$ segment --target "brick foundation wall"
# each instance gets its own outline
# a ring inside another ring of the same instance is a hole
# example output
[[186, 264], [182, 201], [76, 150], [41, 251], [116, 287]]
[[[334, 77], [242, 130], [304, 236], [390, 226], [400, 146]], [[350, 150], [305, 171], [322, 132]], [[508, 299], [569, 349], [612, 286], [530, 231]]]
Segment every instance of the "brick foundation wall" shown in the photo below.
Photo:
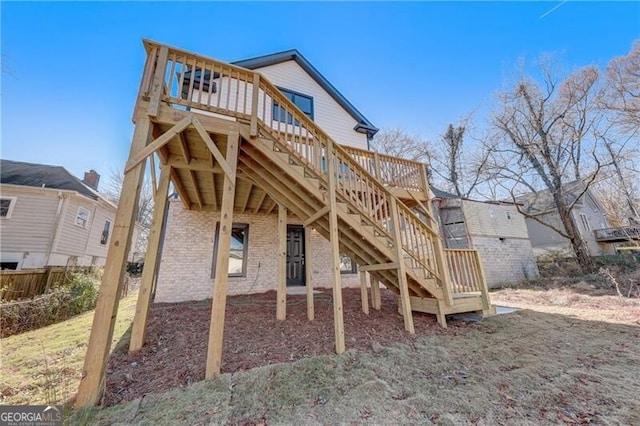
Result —
[[[170, 200], [165, 235], [154, 302], [175, 302], [206, 299], [212, 297], [213, 285], [211, 271], [213, 256], [215, 226], [220, 217], [218, 212], [186, 211], [179, 200]], [[245, 223], [249, 225], [246, 277], [228, 277], [228, 295], [263, 292], [277, 289], [277, 214], [235, 214], [233, 221], [237, 223]], [[306, 257], [312, 256], [313, 280], [314, 287], [331, 287], [331, 250], [329, 241], [314, 231], [311, 240], [311, 248], [306, 247]], [[342, 274], [342, 287], [359, 286], [359, 274]], [[297, 218], [291, 216], [288, 221], [292, 224], [301, 224]]]
[[484, 237], [474, 236], [472, 238], [473, 248], [478, 250], [480, 255], [487, 284], [490, 287], [497, 287], [505, 283], [513, 283], [528, 278], [535, 278], [539, 276], [538, 269], [533, 254], [529, 239], [513, 238], [503, 237], [503, 240], [497, 237]]

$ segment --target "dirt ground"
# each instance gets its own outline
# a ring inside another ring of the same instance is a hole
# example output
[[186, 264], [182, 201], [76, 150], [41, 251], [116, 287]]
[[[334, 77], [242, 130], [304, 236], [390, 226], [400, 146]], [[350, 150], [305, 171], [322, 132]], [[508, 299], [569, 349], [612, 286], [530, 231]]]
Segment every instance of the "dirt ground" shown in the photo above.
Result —
[[[160, 392], [176, 387], [184, 387], [204, 379], [211, 301], [193, 303], [159, 304], [152, 307], [145, 346], [136, 354], [128, 355], [125, 344], [112, 355], [108, 366], [106, 389], [102, 404], [108, 406], [142, 397], [151, 392]], [[277, 321], [275, 317], [276, 293], [272, 292], [229, 297], [226, 310], [222, 370], [227, 374], [270, 364], [295, 361], [304, 358], [334, 354], [333, 312], [331, 290], [315, 294], [315, 321], [308, 321], [306, 314], [306, 295], [288, 295], [286, 321]], [[417, 336], [438, 335], [455, 335], [467, 325], [463, 322], [451, 321], [446, 330], [438, 326], [434, 316], [414, 313], [415, 337], [404, 331], [403, 319], [397, 312], [396, 298], [390, 291], [382, 290], [382, 309], [378, 311], [371, 309], [368, 316], [361, 311], [360, 289], [343, 289], [345, 338], [347, 349], [372, 350], [395, 342], [411, 344]]]
[[[600, 321], [589, 321], [562, 315], [522, 310], [514, 313], [495, 316], [446, 334], [437, 333], [362, 351], [350, 349], [340, 356], [328, 355], [260, 367], [251, 370], [224, 374], [216, 379], [200, 381], [190, 386], [147, 395], [125, 404], [77, 413], [71, 424], [121, 424], [196, 425], [219, 424], [243, 425], [288, 424], [428, 424], [447, 425], [639, 425], [640, 418], [640, 327]], [[165, 366], [164, 375], [175, 375]], [[423, 323], [415, 328], [422, 331]], [[378, 324], [373, 320], [365, 324]]]

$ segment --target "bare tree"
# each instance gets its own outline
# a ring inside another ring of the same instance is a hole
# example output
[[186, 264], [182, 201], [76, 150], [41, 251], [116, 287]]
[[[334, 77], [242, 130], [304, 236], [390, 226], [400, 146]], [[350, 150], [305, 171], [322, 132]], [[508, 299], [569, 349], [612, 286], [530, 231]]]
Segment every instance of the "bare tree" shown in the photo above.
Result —
[[[500, 104], [493, 117], [496, 144], [492, 146], [492, 173], [496, 182], [506, 187], [515, 201], [517, 195], [522, 192], [540, 189], [548, 189], [558, 214], [559, 223], [544, 218], [519, 207], [521, 213], [546, 226], [568, 239], [578, 262], [587, 271], [592, 265], [589, 252], [574, 220], [572, 210], [595, 180], [602, 166], [599, 156], [599, 138], [594, 136], [602, 118], [595, 106], [598, 89], [599, 72], [595, 67], [587, 67], [574, 72], [560, 82], [549, 65], [543, 64], [540, 68], [543, 77], [540, 82], [524, 75], [513, 88], [499, 95]], [[578, 194], [566, 194], [566, 183], [580, 179], [583, 184]]]
[[401, 127], [383, 129], [377, 133], [370, 144], [370, 149], [377, 152], [414, 161], [425, 162], [431, 161], [432, 157], [432, 148], [427, 140], [418, 135], [412, 135]]
[[484, 171], [488, 164], [489, 151], [481, 145], [467, 146], [464, 140], [469, 124], [470, 116], [455, 125], [450, 123], [442, 138], [442, 143], [435, 145], [418, 135], [411, 135], [403, 128], [384, 129], [379, 132], [373, 140], [370, 146], [372, 150], [394, 156], [420, 162], [426, 163], [430, 181], [440, 188], [451, 191], [461, 197], [468, 197], [473, 193], [479, 193], [479, 186], [485, 182]]
[[[134, 250], [138, 253], [142, 253], [146, 251], [147, 241], [152, 220], [152, 216], [154, 203], [153, 190], [152, 186], [149, 180], [145, 178], [141, 190], [138, 205], [138, 210], [135, 217], [136, 222], [141, 226], [142, 230]], [[124, 176], [124, 172], [111, 169], [108, 180], [102, 192], [105, 197], [116, 204], [119, 203]]]
[[602, 102], [603, 107], [613, 113], [613, 121], [623, 127], [627, 134], [637, 134], [640, 130], [640, 40], [636, 40], [633, 45], [630, 52], [624, 56], [612, 59], [609, 63], [606, 72], [606, 87], [603, 93]]
[[470, 126], [471, 117], [467, 117], [455, 125], [449, 124], [446, 131], [442, 136], [442, 143], [438, 147], [432, 161], [433, 174], [439, 177], [444, 188], [451, 191], [460, 197], [469, 198], [473, 193], [486, 197], [481, 188], [482, 184], [486, 182], [485, 173], [489, 163], [489, 150], [481, 144], [468, 145], [464, 140]]

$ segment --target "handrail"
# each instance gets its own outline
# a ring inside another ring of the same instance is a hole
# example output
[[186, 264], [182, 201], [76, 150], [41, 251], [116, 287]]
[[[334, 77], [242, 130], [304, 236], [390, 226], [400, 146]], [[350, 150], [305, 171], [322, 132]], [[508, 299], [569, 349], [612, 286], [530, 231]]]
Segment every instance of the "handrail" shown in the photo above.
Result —
[[636, 239], [640, 238], [640, 225], [628, 225], [626, 226], [597, 229], [593, 231], [595, 236], [596, 240], [603, 240], [619, 238]]
[[[141, 86], [141, 95], [152, 99], [156, 96], [167, 103], [229, 116], [248, 122], [258, 121], [260, 128], [272, 134], [274, 141], [284, 147], [302, 163], [326, 182], [328, 175], [326, 158], [329, 154], [334, 157], [332, 173], [337, 177], [337, 195], [359, 211], [388, 236], [392, 235], [390, 215], [390, 199], [396, 198], [370, 168], [351, 156], [357, 151], [337, 144], [319, 127], [296, 106], [274, 85], [260, 73], [164, 45], [145, 40], [145, 46], [149, 55], [158, 55], [147, 63]], [[443, 285], [438, 265], [435, 260], [437, 232], [426, 226], [414, 212], [397, 199], [402, 249], [409, 256], [413, 267], [422, 267], [429, 277], [438, 279], [439, 285]], [[157, 70], [161, 73], [162, 93], [153, 90], [158, 81]], [[410, 178], [404, 177], [407, 184], [419, 188]], [[396, 159], [395, 164], [410, 164], [407, 160]], [[385, 161], [391, 165], [390, 156], [384, 156]], [[253, 92], [257, 81], [257, 95]], [[359, 152], [361, 159], [366, 157]], [[417, 172], [416, 182], [420, 176]]]
[[398, 187], [409, 190], [427, 192], [429, 188], [424, 188], [422, 182], [421, 175], [424, 164], [418, 162], [380, 153], [343, 145], [342, 147], [351, 155], [352, 159], [362, 166], [385, 185], [391, 187]]
[[481, 266], [478, 255], [477, 250], [471, 249], [445, 249], [444, 251], [448, 266], [453, 288], [455, 293], [479, 292], [483, 292], [483, 280]]

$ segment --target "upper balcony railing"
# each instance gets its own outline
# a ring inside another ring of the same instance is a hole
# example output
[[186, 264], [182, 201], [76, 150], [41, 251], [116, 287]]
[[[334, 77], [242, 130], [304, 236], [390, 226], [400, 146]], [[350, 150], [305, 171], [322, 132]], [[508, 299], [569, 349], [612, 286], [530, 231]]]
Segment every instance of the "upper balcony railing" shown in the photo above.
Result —
[[[313, 134], [297, 117], [297, 108], [291, 108], [284, 102], [278, 102], [279, 97], [270, 90], [259, 90], [254, 93], [254, 85], [265, 85], [265, 79], [260, 79], [259, 73], [229, 64], [170, 47], [167, 50], [166, 57], [160, 55], [161, 45], [145, 40], [145, 46], [148, 56], [140, 89], [141, 99], [152, 101], [152, 105], [157, 105], [160, 99], [151, 100], [154, 83], [162, 82], [162, 100], [174, 105], [180, 105], [191, 109], [211, 112], [233, 117], [242, 121], [251, 122], [252, 130], [256, 130], [256, 119], [260, 119], [279, 134], [290, 135], [299, 151], [311, 151], [313, 147]], [[428, 194], [428, 184], [426, 180], [425, 165], [422, 163], [353, 147], [340, 145], [361, 167], [388, 187]], [[158, 78], [156, 71], [164, 63], [163, 78]]]
[[640, 240], [640, 225], [630, 225], [632, 226], [627, 226], [594, 230], [595, 237], [597, 241], [604, 242], [618, 242], [636, 240]]

